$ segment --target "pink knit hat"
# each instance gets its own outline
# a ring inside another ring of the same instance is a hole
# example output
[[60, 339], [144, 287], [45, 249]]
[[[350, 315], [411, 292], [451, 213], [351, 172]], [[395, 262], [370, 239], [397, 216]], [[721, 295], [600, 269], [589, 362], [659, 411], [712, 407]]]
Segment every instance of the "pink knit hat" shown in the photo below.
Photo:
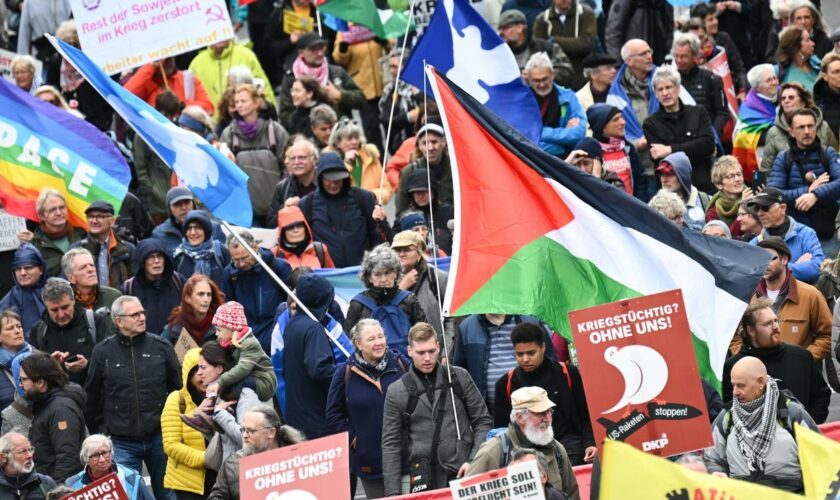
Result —
[[223, 304], [219, 306], [213, 318], [212, 323], [214, 326], [227, 328], [239, 333], [249, 330], [243, 306], [239, 302], [231, 301]]

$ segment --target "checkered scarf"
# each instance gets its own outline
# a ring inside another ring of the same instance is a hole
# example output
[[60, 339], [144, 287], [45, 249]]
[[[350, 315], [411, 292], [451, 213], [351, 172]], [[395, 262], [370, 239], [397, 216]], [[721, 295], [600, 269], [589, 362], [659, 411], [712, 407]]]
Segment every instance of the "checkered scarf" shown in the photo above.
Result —
[[779, 390], [775, 379], [769, 376], [765, 394], [756, 400], [741, 404], [735, 397], [732, 403], [732, 419], [734, 426], [734, 432], [739, 448], [747, 460], [750, 471], [763, 471], [768, 452], [775, 433], [777, 416], [777, 406], [779, 395]]

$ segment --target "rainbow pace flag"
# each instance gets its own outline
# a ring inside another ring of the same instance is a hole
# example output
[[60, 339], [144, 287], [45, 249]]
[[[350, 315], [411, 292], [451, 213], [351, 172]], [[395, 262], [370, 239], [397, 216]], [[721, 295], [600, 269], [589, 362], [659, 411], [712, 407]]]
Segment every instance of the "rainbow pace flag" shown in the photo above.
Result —
[[534, 314], [571, 341], [568, 313], [573, 310], [674, 289], [682, 289], [700, 373], [719, 388], [727, 348], [747, 303], [769, 260], [767, 252], [747, 244], [705, 236], [678, 227], [651, 208], [624, 192], [540, 150], [513, 128], [433, 69], [427, 71], [444, 123], [452, 168], [455, 206], [455, 236], [443, 313], [450, 316], [485, 313]]
[[760, 97], [754, 90], [750, 90], [744, 102], [740, 108], [736, 123], [733, 132], [733, 154], [742, 165], [745, 179], [751, 180], [752, 173], [759, 169], [759, 163], [757, 152], [761, 136], [764, 131], [773, 125], [776, 117], [776, 109], [772, 102]]
[[0, 79], [0, 199], [9, 213], [37, 221], [36, 200], [42, 188], [53, 188], [64, 194], [67, 202], [69, 220], [72, 226], [87, 228], [84, 211], [92, 201], [101, 200], [111, 203], [118, 212], [131, 180], [130, 168], [124, 158], [107, 136], [86, 121], [28, 94], [4, 79]]

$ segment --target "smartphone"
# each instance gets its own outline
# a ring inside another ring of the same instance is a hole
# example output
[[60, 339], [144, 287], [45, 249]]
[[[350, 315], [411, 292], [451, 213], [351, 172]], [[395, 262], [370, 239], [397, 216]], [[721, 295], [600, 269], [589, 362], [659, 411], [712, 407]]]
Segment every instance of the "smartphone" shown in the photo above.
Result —
[[754, 171], [752, 178], [752, 182], [751, 186], [754, 190], [758, 188], [766, 185], [766, 173], [759, 171]]
[[79, 356], [77, 355], [72, 355], [65, 358], [64, 362], [67, 363], [73, 363], [79, 360]]

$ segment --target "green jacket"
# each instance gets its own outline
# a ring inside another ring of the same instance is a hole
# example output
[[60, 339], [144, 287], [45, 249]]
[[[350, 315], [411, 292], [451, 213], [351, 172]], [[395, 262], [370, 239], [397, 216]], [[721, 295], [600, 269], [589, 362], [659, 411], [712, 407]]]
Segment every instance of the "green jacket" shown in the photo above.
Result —
[[139, 196], [150, 214], [165, 217], [169, 215], [169, 210], [166, 204], [166, 195], [172, 184], [172, 171], [163, 161], [138, 135], [133, 142], [133, 151], [139, 189]]
[[268, 401], [274, 396], [277, 386], [277, 380], [271, 361], [262, 348], [259, 342], [254, 336], [251, 329], [239, 342], [239, 347], [233, 349], [233, 355], [236, 365], [221, 375], [218, 382], [221, 387], [227, 388], [240, 382], [249, 376], [254, 378], [256, 388], [255, 391], [261, 401]]
[[[46, 263], [47, 272], [50, 277], [57, 277], [62, 276], [61, 263], [61, 259], [65, 252], [51, 239], [44, 234], [39, 227], [34, 232], [34, 236], [31, 243], [37, 247], [41, 253]], [[74, 228], [68, 238], [68, 249], [74, 243], [85, 238], [87, 234], [82, 228]]]

